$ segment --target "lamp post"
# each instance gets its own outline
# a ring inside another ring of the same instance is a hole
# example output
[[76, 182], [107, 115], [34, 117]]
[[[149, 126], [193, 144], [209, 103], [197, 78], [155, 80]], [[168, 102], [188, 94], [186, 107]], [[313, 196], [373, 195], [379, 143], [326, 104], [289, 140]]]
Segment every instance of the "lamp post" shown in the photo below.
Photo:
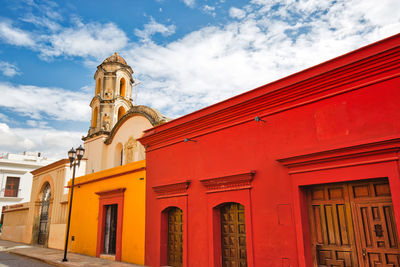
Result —
[[61, 260], [64, 262], [68, 261], [66, 257], [67, 255], [67, 251], [69, 235], [70, 224], [72, 205], [73, 195], [76, 166], [80, 167], [80, 162], [83, 156], [85, 151], [83, 147], [80, 145], [76, 150], [76, 152], [73, 147], [68, 153], [68, 155], [70, 163], [70, 168], [74, 167], [73, 168], [73, 175], [72, 179], [71, 190], [69, 208], [66, 237], [65, 241], [64, 258]]

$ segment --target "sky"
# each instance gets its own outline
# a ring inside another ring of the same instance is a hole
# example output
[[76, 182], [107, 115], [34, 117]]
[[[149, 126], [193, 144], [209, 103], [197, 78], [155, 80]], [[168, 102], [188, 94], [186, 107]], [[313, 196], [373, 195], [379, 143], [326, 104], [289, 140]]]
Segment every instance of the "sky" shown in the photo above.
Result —
[[400, 0], [394, 0], [221, 0], [75, 0], [61, 1], [39, 0], [0, 0], [0, 153], [21, 153], [25, 151], [35, 151], [54, 159], [66, 158], [68, 149], [81, 145], [81, 136], [86, 136], [90, 125], [91, 112], [89, 104], [94, 94], [94, 74], [98, 65], [114, 52], [118, 52], [134, 70], [137, 94], [136, 104], [149, 106], [159, 110], [168, 117], [176, 118], [312, 66], [400, 32]]

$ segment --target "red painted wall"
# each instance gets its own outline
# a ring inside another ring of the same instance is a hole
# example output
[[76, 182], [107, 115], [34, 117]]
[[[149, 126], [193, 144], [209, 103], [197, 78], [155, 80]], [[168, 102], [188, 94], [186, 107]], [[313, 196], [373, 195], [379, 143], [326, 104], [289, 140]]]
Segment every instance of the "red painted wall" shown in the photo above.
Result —
[[[218, 239], [216, 242], [213, 208], [224, 202], [237, 202], [245, 206], [248, 266], [310, 266], [311, 262], [307, 216], [304, 200], [303, 185], [384, 177], [389, 177], [396, 218], [400, 222], [400, 195], [398, 161], [400, 130], [400, 35], [397, 35], [275, 82], [201, 110], [149, 130], [140, 141], [148, 146], [146, 155], [147, 165], [146, 204], [146, 266], [160, 266], [161, 242], [162, 211], [169, 206], [176, 206], [182, 209], [184, 214], [184, 266], [218, 266]], [[253, 169], [255, 173], [249, 187], [210, 193], [202, 180], [211, 178], [230, 177], [235, 174], [249, 173]], [[188, 180], [187, 188], [174, 188], [173, 184]], [[369, 151], [386, 151], [367, 159], [372, 152], [364, 152], [364, 146]], [[164, 185], [166, 190], [160, 195], [153, 187]], [[260, 116], [263, 121], [255, 122], [254, 116]], [[183, 142], [186, 137], [196, 141]], [[387, 146], [385, 140], [392, 140]], [[340, 152], [331, 152], [337, 148]], [[347, 152], [353, 156], [344, 156]]]

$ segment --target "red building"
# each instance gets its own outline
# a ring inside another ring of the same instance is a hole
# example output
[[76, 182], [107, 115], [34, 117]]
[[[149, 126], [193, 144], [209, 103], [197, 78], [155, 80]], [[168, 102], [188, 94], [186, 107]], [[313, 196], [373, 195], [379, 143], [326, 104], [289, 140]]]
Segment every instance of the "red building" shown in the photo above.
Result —
[[145, 264], [151, 266], [163, 265], [199, 267], [212, 266], [400, 266], [400, 255], [398, 225], [400, 221], [400, 169], [399, 162], [400, 140], [400, 33], [329, 61], [148, 130], [140, 140], [147, 148], [146, 225]]

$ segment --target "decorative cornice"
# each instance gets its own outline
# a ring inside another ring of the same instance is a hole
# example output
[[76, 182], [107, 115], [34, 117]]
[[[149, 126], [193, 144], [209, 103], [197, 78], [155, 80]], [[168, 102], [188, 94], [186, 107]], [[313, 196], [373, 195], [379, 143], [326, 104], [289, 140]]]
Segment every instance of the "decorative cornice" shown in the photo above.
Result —
[[289, 169], [289, 174], [301, 173], [321, 170], [369, 164], [392, 161], [398, 161], [399, 157], [398, 153], [400, 150], [400, 137], [394, 138], [383, 140], [377, 140], [366, 143], [359, 144], [347, 147], [301, 155], [276, 160]]
[[108, 131], [101, 130], [94, 133], [90, 134], [89, 133], [86, 137], [82, 137], [81, 141], [82, 139], [82, 141], [86, 141], [86, 140], [97, 136], [104, 135], [108, 136], [111, 133]]
[[95, 192], [95, 194], [99, 195], [100, 199], [109, 198], [117, 196], [119, 196], [123, 195], [126, 190], [126, 188], [118, 188], [116, 189], [103, 191]]
[[54, 168], [63, 166], [63, 167], [68, 164], [69, 164], [69, 159], [62, 159], [57, 161], [42, 167], [35, 170], [31, 171], [31, 174], [34, 176], [36, 176], [43, 173], [44, 172], [48, 171]]
[[400, 77], [400, 34], [388, 38], [326, 62], [237, 96], [179, 118], [160, 126], [145, 131], [145, 135], [138, 140], [144, 145], [148, 147], [147, 152], [181, 142], [186, 138], [195, 138], [230, 127], [252, 121], [256, 115], [265, 119], [269, 116], [331, 97], [365, 87], [373, 84]]
[[28, 210], [29, 210], [29, 205], [28, 207], [29, 202], [27, 202], [20, 204], [16, 204], [7, 206], [3, 206], [2, 208], [2, 212], [4, 213], [17, 211]]
[[187, 195], [187, 189], [189, 188], [190, 182], [189, 180], [185, 180], [187, 181], [157, 186], [152, 186], [153, 190], [157, 196], [157, 198], [165, 198], [172, 197], [183, 196]]
[[[117, 177], [121, 177], [120, 176], [134, 173], [144, 171], [146, 170], [146, 167], [140, 167], [138, 168], [125, 170], [125, 171], [120, 172], [110, 175], [102, 175], [100, 174], [100, 177], [89, 180], [87, 180], [80, 182], [78, 179], [74, 185], [74, 187], [97, 182], [100, 181]], [[64, 188], [70, 188], [70, 181], [69, 184]], [[98, 176], [102, 171], [96, 173]], [[90, 175], [94, 175], [92, 174], [87, 174]], [[121, 167], [116, 167], [119, 168]]]
[[207, 189], [206, 193], [211, 193], [225, 191], [248, 189], [253, 188], [251, 183], [255, 175], [256, 171], [251, 171], [244, 173], [236, 174], [225, 176], [215, 178], [211, 178], [200, 180], [201, 184]]
[[97, 100], [100, 104], [101, 103], [101, 99], [102, 100], [100, 96], [99, 95], [95, 95], [92, 99], [89, 105], [89, 106], [93, 108], [93, 106]]

